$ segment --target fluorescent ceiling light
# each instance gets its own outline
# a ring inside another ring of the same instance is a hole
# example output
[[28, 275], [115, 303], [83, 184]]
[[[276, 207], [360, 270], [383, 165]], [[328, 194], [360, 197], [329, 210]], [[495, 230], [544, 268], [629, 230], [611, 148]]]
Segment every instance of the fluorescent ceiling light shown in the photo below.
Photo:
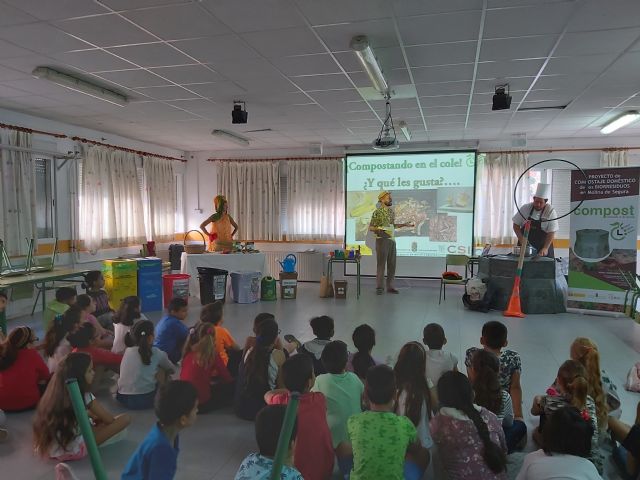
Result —
[[404, 121], [400, 121], [399, 123], [399, 127], [407, 141], [411, 141], [411, 132], [408, 127], [406, 122]]
[[627, 111], [620, 116], [611, 121], [604, 125], [604, 127], [599, 131], [603, 134], [609, 134], [631, 123], [640, 118], [640, 113], [637, 111]]
[[36, 78], [46, 80], [68, 89], [123, 107], [128, 103], [128, 98], [121, 94], [107, 89], [100, 86], [47, 67], [37, 67], [32, 71], [32, 75]]
[[388, 95], [389, 91], [389, 86], [384, 76], [381, 68], [370, 45], [366, 36], [361, 35], [353, 37], [350, 43], [350, 47], [355, 53], [370, 79], [375, 89], [379, 91], [384, 96]]
[[242, 146], [249, 146], [249, 139], [240, 135], [234, 133], [226, 130], [214, 129], [211, 133], [211, 135], [218, 137], [221, 139], [233, 142]]

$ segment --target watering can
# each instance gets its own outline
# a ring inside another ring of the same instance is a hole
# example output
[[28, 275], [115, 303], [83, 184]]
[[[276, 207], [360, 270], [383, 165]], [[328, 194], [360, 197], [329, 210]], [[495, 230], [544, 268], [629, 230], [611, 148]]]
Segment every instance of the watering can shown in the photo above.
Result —
[[296, 270], [297, 259], [295, 255], [291, 254], [289, 254], [284, 258], [282, 262], [278, 262], [281, 266], [283, 272], [288, 273], [294, 273]]

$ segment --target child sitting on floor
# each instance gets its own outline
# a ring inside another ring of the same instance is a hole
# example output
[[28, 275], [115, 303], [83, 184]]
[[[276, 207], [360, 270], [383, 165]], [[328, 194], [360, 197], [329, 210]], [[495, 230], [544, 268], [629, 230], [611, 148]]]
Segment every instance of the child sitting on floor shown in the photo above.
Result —
[[242, 355], [242, 351], [239, 345], [235, 342], [228, 329], [222, 326], [224, 323], [223, 309], [224, 305], [222, 301], [218, 301], [203, 306], [200, 315], [200, 322], [213, 324], [215, 327], [216, 340], [215, 345], [216, 351], [223, 361], [228, 370], [233, 376], [237, 376], [238, 366]]
[[[252, 330], [254, 335], [246, 337], [245, 344], [243, 350], [245, 352], [250, 348], [255, 345], [257, 332], [260, 324], [266, 320], [275, 320], [275, 316], [273, 314], [265, 312], [257, 314], [254, 319], [253, 326]], [[275, 347], [280, 350], [284, 351], [285, 355], [288, 355], [288, 353], [284, 348], [281, 340], [279, 335], [275, 343]]]
[[160, 389], [155, 404], [155, 411], [158, 421], [151, 430], [129, 460], [121, 477], [122, 480], [173, 480], [177, 469], [177, 460], [179, 449], [179, 435], [181, 431], [193, 425], [197, 414], [197, 393], [195, 388], [188, 382], [176, 380], [169, 382]]
[[555, 411], [548, 420], [543, 433], [545, 448], [526, 455], [516, 480], [578, 479], [583, 480], [602, 480], [595, 467], [587, 458], [590, 452], [591, 439], [594, 433], [591, 422], [584, 419], [579, 411], [573, 407], [565, 406]]
[[327, 420], [340, 470], [344, 476], [348, 476], [353, 465], [353, 455], [347, 431], [347, 421], [351, 416], [362, 412], [362, 399], [364, 388], [362, 381], [354, 373], [346, 371], [347, 360], [348, 356], [347, 345], [341, 341], [332, 341], [323, 348], [321, 360], [328, 373], [317, 376], [312, 391], [321, 393], [325, 396], [327, 413]]
[[76, 305], [82, 311], [82, 323], [90, 323], [95, 327], [99, 340], [97, 344], [100, 348], [111, 349], [113, 344], [114, 336], [112, 332], [102, 327], [94, 315], [96, 306], [93, 298], [85, 294], [77, 295]]
[[109, 330], [113, 331], [113, 319], [114, 311], [110, 305], [108, 295], [104, 288], [105, 284], [105, 280], [101, 272], [97, 270], [88, 272], [85, 276], [85, 280], [82, 285], [86, 290], [86, 293], [93, 298], [96, 304], [96, 310], [94, 314], [103, 327]]
[[362, 324], [354, 329], [352, 336], [352, 340], [357, 351], [356, 353], [349, 355], [347, 366], [347, 371], [354, 372], [364, 382], [368, 369], [380, 363], [375, 360], [371, 354], [373, 348], [376, 342], [375, 333], [374, 329], [367, 324]]
[[154, 339], [154, 327], [152, 322], [148, 320], [139, 320], [126, 335], [125, 340], [127, 347], [124, 354], [120, 368], [120, 376], [118, 380], [118, 388], [116, 399], [122, 404], [129, 409], [135, 410], [152, 408], [158, 386], [162, 386], [167, 380], [169, 375], [175, 372], [177, 368], [169, 359], [166, 353], [153, 345]]
[[96, 368], [104, 368], [115, 372], [119, 372], [122, 359], [122, 354], [116, 354], [106, 349], [98, 347], [99, 338], [96, 332], [96, 329], [93, 324], [87, 322], [83, 324], [75, 331], [68, 334], [67, 338], [74, 352], [80, 352], [89, 353]]
[[[480, 341], [485, 350], [492, 352], [499, 358], [500, 364], [500, 371], [499, 375], [501, 387], [511, 394], [515, 419], [523, 420], [522, 407], [522, 399], [521, 376], [522, 365], [520, 356], [517, 352], [504, 348], [508, 345], [507, 336], [507, 327], [502, 323], [498, 321], [489, 321], [482, 326], [482, 333]], [[465, 364], [468, 374], [473, 356], [479, 348], [473, 347], [466, 350], [465, 360]]]
[[349, 437], [352, 445], [354, 466], [350, 476], [351, 480], [383, 479], [388, 480], [417, 480], [421, 479], [429, 463], [429, 452], [420, 446], [415, 427], [408, 418], [396, 415], [393, 411], [397, 393], [395, 375], [392, 369], [385, 365], [377, 365], [369, 369], [366, 377], [365, 394], [370, 405], [370, 410], [350, 417], [347, 426]]
[[615, 445], [613, 452], [613, 459], [618, 467], [620, 472], [625, 480], [634, 480], [639, 477], [640, 473], [640, 401], [636, 409], [636, 417], [633, 425], [630, 426], [613, 417], [608, 417], [608, 426], [611, 432], [612, 439], [616, 442], [620, 442], [621, 446]]
[[62, 461], [79, 460], [87, 455], [87, 447], [80, 431], [66, 384], [69, 379], [76, 378], [89, 415], [93, 420], [92, 429], [97, 445], [103, 445], [107, 442], [112, 443], [124, 435], [117, 435], [122, 433], [130, 423], [130, 415], [124, 414], [114, 416], [103, 407], [89, 391], [94, 377], [94, 373], [91, 357], [85, 353], [70, 353], [60, 363], [58, 370], [53, 377], [38, 405], [33, 426], [35, 451], [41, 456]]
[[294, 343], [298, 343], [297, 352], [303, 354], [310, 356], [313, 362], [315, 376], [326, 373], [321, 361], [321, 355], [324, 348], [331, 340], [334, 334], [334, 320], [328, 316], [324, 315], [315, 317], [310, 320], [310, 325], [315, 336], [313, 340], [308, 341], [301, 345], [294, 337]]
[[47, 365], [51, 373], [55, 373], [59, 363], [67, 354], [71, 352], [72, 348], [67, 338], [68, 334], [75, 331], [81, 324], [82, 313], [79, 308], [74, 307], [68, 309], [63, 315], [55, 317], [53, 322], [49, 329], [46, 333], [44, 341], [44, 352]]
[[51, 326], [53, 321], [56, 316], [64, 314], [68, 310], [70, 306], [75, 304], [77, 299], [77, 294], [75, 289], [70, 287], [61, 287], [56, 290], [55, 296], [55, 300], [50, 301], [47, 305], [43, 314], [43, 331], [47, 332]]
[[606, 371], [600, 368], [600, 357], [597, 345], [591, 339], [583, 337], [578, 337], [573, 342], [570, 349], [570, 358], [579, 362], [584, 366], [587, 373], [587, 379], [589, 386], [589, 394], [593, 399], [595, 403], [598, 420], [598, 424], [600, 431], [606, 430], [607, 416], [612, 416], [619, 419], [621, 415], [621, 404], [616, 385], [612, 381]]
[[230, 405], [233, 400], [233, 379], [215, 348], [216, 334], [216, 329], [212, 324], [199, 322], [196, 326], [191, 328], [184, 350], [180, 379], [191, 382], [198, 392], [198, 413], [203, 414], [224, 406]]
[[466, 376], [459, 372], [448, 371], [444, 373], [439, 380], [437, 389], [440, 406], [439, 412], [430, 422], [431, 433], [436, 444], [448, 479], [453, 480], [481, 479], [486, 480], [506, 480], [507, 449], [503, 430], [495, 414], [473, 403], [473, 391], [470, 383]]
[[516, 448], [526, 437], [526, 425], [521, 420], [514, 420], [513, 407], [511, 397], [507, 391], [502, 389], [499, 380], [499, 360], [494, 354], [486, 350], [477, 350], [473, 357], [471, 366], [469, 370], [469, 379], [472, 384], [474, 392], [474, 403], [485, 408], [495, 414], [501, 421], [509, 454], [512, 453]]
[[239, 373], [235, 388], [234, 406], [237, 417], [253, 421], [258, 411], [265, 406], [264, 395], [270, 390], [283, 387], [280, 369], [286, 358], [282, 351], [275, 349], [275, 342], [277, 338], [279, 329], [275, 320], [265, 320], [258, 328], [255, 346], [246, 351], [239, 369]]
[[40, 399], [43, 388], [50, 377], [49, 369], [38, 352], [32, 348], [34, 343], [38, 340], [32, 329], [23, 325], [12, 330], [4, 341], [0, 343], [0, 409], [7, 411], [21, 411], [34, 408]]
[[297, 416], [298, 420], [298, 428], [294, 453], [294, 465], [301, 474], [305, 480], [322, 480], [327, 479], [332, 475], [334, 460], [334, 453], [331, 436], [327, 422], [327, 413], [325, 397], [322, 393], [310, 391], [314, 384], [315, 379], [311, 358], [306, 355], [294, 355], [285, 361], [282, 367], [282, 376], [286, 389], [268, 391], [265, 395], [265, 400], [268, 405], [285, 405], [289, 402], [290, 392], [296, 392], [300, 393]]
[[[235, 480], [270, 480], [273, 467], [273, 460], [276, 453], [280, 433], [284, 422], [286, 407], [282, 405], [271, 405], [263, 407], [256, 416], [255, 427], [255, 434], [259, 452], [250, 454], [244, 459], [235, 476]], [[291, 459], [296, 440], [297, 428], [297, 419], [294, 424], [291, 438], [289, 442], [289, 449], [279, 477], [280, 480], [305, 480], [297, 469], [291, 466]]]
[[188, 306], [187, 301], [181, 298], [173, 298], [169, 303], [167, 310], [168, 314], [164, 316], [156, 326], [154, 346], [166, 352], [170, 360], [176, 365], [181, 359], [183, 347], [189, 333], [189, 329], [184, 323], [188, 315]]
[[443, 346], [447, 343], [444, 330], [441, 325], [434, 323], [430, 323], [423, 328], [423, 342], [429, 349], [427, 353], [426, 374], [428, 378], [435, 386], [443, 373], [447, 371], [458, 371], [457, 365], [458, 361], [456, 357], [451, 353], [442, 350]]
[[437, 402], [435, 388], [426, 375], [426, 350], [419, 342], [409, 342], [401, 348], [394, 369], [398, 391], [397, 402], [395, 413], [409, 418], [417, 430], [418, 438], [422, 447], [430, 450], [433, 445], [433, 440], [430, 433], [429, 422], [432, 417]]
[[[541, 395], [534, 397], [531, 414], [537, 416], [544, 414], [545, 421], [554, 411], [566, 406], [573, 406], [581, 412], [584, 418], [591, 421], [594, 431], [591, 448], [590, 459], [601, 474], [603, 473], [604, 459], [598, 447], [598, 427], [595, 404], [593, 400], [588, 394], [588, 384], [584, 367], [579, 362], [572, 360], [567, 360], [559, 368], [555, 384], [555, 388], [549, 389], [547, 395]], [[541, 424], [533, 433], [533, 439], [544, 448], [543, 438], [544, 424], [541, 418]]]
[[127, 347], [125, 343], [125, 335], [129, 332], [136, 321], [140, 319], [147, 319], [140, 313], [140, 301], [138, 297], [134, 296], [128, 296], [123, 299], [118, 310], [113, 316], [114, 332], [114, 337], [112, 349], [113, 353], [123, 353]]

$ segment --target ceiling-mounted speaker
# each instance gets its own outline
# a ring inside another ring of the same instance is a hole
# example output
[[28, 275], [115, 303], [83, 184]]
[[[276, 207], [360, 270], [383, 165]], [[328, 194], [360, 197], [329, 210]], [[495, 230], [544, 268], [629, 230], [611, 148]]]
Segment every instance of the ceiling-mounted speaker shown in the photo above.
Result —
[[312, 143], [310, 146], [310, 153], [313, 155], [322, 155], [323, 151], [323, 144], [321, 143]]
[[509, 86], [507, 83], [506, 85], [495, 86], [495, 92], [493, 97], [492, 106], [492, 110], [506, 110], [510, 109], [512, 97], [510, 95], [509, 90]]
[[248, 119], [248, 113], [246, 110], [246, 106], [244, 101], [234, 100], [234, 103], [232, 113], [232, 124], [246, 124]]

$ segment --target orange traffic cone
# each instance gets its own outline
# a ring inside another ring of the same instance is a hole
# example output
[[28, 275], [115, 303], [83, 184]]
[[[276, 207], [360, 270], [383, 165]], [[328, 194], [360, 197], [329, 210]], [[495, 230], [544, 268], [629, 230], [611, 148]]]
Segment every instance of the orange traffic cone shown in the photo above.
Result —
[[524, 318], [525, 314], [523, 313], [521, 308], [520, 291], [520, 277], [518, 276], [514, 279], [514, 284], [512, 292], [507, 308], [503, 313], [503, 316], [512, 317]]

